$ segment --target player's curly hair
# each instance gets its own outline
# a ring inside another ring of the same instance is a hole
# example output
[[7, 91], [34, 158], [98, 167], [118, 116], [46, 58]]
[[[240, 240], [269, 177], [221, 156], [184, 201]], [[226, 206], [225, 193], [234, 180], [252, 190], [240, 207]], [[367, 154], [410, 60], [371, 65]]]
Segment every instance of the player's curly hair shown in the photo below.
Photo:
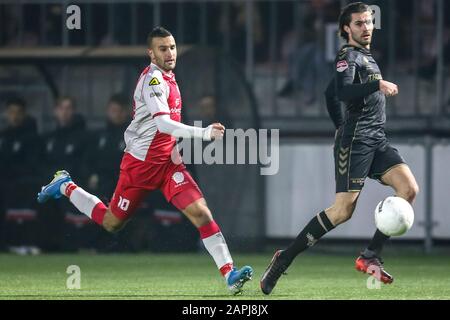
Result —
[[343, 8], [340, 14], [339, 19], [339, 34], [344, 40], [348, 41], [349, 37], [348, 33], [344, 30], [344, 26], [349, 26], [349, 25], [351, 21], [352, 17], [351, 17], [353, 13], [362, 13], [368, 11], [372, 12], [372, 10], [369, 5], [366, 4], [362, 2], [355, 2], [349, 4]]
[[162, 37], [162, 38], [172, 36], [172, 33], [163, 27], [159, 26], [157, 26], [150, 32], [147, 38], [147, 41], [148, 47], [151, 47], [152, 42], [153, 38]]

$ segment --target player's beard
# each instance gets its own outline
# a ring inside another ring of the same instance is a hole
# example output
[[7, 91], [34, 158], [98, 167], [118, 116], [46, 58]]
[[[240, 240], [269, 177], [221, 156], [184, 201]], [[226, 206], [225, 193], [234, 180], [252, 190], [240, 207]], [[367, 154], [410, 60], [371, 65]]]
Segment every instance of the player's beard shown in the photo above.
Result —
[[173, 61], [172, 64], [171, 64], [164, 62], [164, 67], [165, 71], [173, 71], [171, 70], [175, 69], [176, 63], [176, 61]]
[[156, 58], [155, 61], [157, 66], [161, 69], [166, 72], [173, 71], [171, 70], [175, 69], [176, 61], [175, 61], [171, 64], [166, 63], [164, 59], [162, 59]]
[[372, 34], [370, 34], [370, 38], [369, 36], [368, 40], [364, 40], [362, 34], [360, 37], [356, 37], [353, 33], [352, 36], [352, 37], [354, 41], [363, 47], [370, 47], [371, 42], [372, 38]]

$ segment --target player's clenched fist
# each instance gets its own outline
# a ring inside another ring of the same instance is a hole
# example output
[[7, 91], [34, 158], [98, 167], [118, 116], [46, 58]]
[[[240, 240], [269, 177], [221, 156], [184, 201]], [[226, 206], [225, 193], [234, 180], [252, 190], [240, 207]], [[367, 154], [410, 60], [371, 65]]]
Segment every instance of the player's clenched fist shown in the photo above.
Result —
[[223, 136], [225, 131], [225, 127], [220, 123], [213, 123], [206, 128], [204, 135], [204, 139], [206, 140], [210, 140], [221, 139]]
[[384, 80], [380, 80], [380, 91], [384, 93], [388, 97], [397, 95], [398, 93], [398, 86], [395, 84]]
[[221, 139], [223, 136], [225, 131], [225, 127], [220, 123], [213, 123], [213, 124], [209, 126], [212, 126], [211, 135], [210, 133], [211, 139]]

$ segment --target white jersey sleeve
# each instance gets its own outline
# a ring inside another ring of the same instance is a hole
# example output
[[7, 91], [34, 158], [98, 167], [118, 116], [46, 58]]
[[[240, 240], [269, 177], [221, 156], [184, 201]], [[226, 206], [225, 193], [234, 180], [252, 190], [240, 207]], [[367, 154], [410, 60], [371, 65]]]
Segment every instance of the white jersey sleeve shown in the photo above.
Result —
[[165, 114], [170, 115], [170, 109], [168, 105], [169, 87], [163, 79], [162, 73], [158, 70], [154, 70], [154, 71], [148, 74], [145, 79], [143, 85], [142, 92], [145, 103], [148, 108], [148, 110], [153, 118], [157, 116]]
[[154, 118], [156, 124], [159, 131], [163, 133], [169, 134], [177, 138], [199, 138], [207, 141], [211, 141], [211, 136], [212, 124], [206, 128], [191, 126], [187, 125], [171, 120], [169, 115], [161, 115]]

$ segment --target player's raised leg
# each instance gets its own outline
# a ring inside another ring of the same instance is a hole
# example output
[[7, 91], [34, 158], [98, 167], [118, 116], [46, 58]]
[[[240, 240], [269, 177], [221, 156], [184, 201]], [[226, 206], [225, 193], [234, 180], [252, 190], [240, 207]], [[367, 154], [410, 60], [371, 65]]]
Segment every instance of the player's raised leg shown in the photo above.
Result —
[[[240, 269], [235, 267], [225, 239], [218, 225], [214, 220], [205, 200], [197, 188], [189, 188], [175, 195], [171, 201], [179, 210], [183, 212], [199, 231], [203, 243], [206, 249], [212, 257], [225, 280], [230, 291], [234, 294], [240, 293], [244, 284], [252, 277], [253, 271], [250, 266], [245, 266]], [[183, 175], [187, 176], [186, 171]]]
[[[355, 267], [359, 271], [377, 275], [379, 274], [379, 280], [388, 284], [392, 283], [394, 279], [393, 276], [386, 272], [383, 267], [383, 261], [380, 257], [383, 246], [390, 237], [384, 234], [377, 229], [374, 235], [368, 246], [357, 259], [355, 263]], [[379, 178], [383, 183], [392, 187], [395, 191], [396, 196], [403, 198], [412, 204], [414, 201], [419, 191], [418, 185], [408, 165], [400, 163], [385, 171]], [[381, 272], [376, 272], [375, 270], [379, 270]]]
[[318, 240], [333, 229], [338, 225], [350, 219], [353, 213], [360, 192], [342, 192], [336, 194], [335, 203], [329, 208], [316, 215], [304, 228], [293, 242], [284, 250], [280, 250], [276, 252], [269, 265], [261, 278], [260, 285], [263, 293], [267, 294], [271, 293], [280, 277], [299, 254], [315, 244]]
[[410, 169], [408, 165], [403, 163], [396, 166], [391, 169], [381, 176], [381, 181], [385, 184], [391, 186], [395, 191], [396, 196], [401, 197], [408, 201], [412, 205], [416, 198], [419, 191], [419, 187], [413, 174]]
[[56, 172], [52, 181], [44, 187], [43, 185], [41, 192], [38, 193], [37, 199], [39, 203], [43, 203], [51, 199], [60, 199], [63, 195], [67, 197], [74, 206], [81, 212], [103, 227], [110, 232], [115, 232], [121, 229], [125, 223], [125, 219], [120, 219], [113, 215], [110, 209], [106, 207], [104, 203], [97, 197], [87, 192], [83, 189], [75, 184], [67, 171], [63, 170]]

